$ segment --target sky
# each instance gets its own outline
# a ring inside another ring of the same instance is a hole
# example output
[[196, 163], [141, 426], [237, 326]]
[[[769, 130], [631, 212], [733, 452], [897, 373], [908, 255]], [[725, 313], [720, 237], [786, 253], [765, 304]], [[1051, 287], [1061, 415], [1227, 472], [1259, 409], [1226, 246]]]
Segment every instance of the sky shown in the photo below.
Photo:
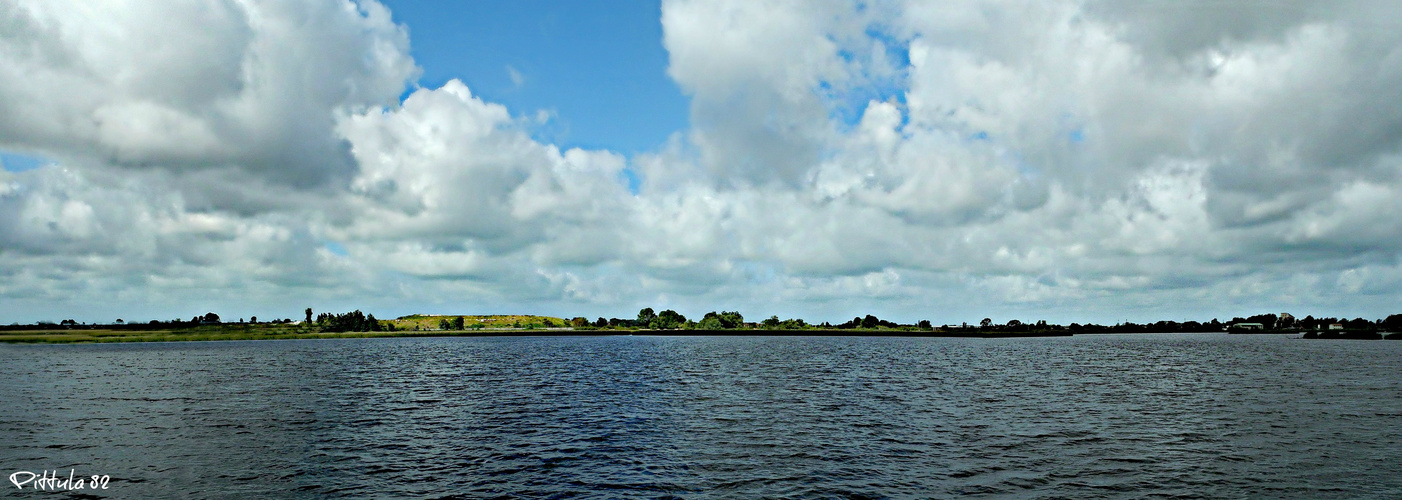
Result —
[[693, 318], [715, 309], [837, 323], [867, 313], [898, 322], [1050, 321], [1064, 323], [1207, 319], [1280, 312], [1375, 319], [1402, 311], [1402, 22], [1392, 2], [974, 1], [609, 1], [437, 2], [317, 0], [207, 0], [158, 5], [147, 2], [72, 3], [18, 0], [0, 4], [0, 323], [174, 319], [214, 312], [224, 317], [297, 318], [307, 306], [321, 313], [359, 309], [385, 318], [414, 313], [633, 317], [639, 308], [673, 309]]

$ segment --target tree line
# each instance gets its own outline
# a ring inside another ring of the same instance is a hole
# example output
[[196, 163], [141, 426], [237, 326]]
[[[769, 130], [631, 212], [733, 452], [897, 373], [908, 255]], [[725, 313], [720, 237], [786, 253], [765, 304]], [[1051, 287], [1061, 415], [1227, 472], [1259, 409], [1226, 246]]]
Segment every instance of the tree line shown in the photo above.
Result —
[[[291, 318], [274, 319], [269, 321], [259, 321], [257, 316], [226, 321], [213, 311], [187, 319], [153, 320], [143, 323], [134, 321], [129, 322], [119, 318], [110, 323], [81, 323], [72, 319], [65, 319], [57, 323], [42, 320], [28, 325], [13, 324], [6, 326], [0, 326], [0, 330], [39, 330], [56, 328], [73, 329], [160, 330], [185, 329], [206, 326], [257, 325], [276, 326], [294, 324]], [[354, 331], [359, 332], [393, 330], [392, 324], [384, 323], [374, 318], [373, 314], [367, 315], [358, 310], [342, 314], [321, 313], [313, 321], [311, 308], [307, 308], [304, 327], [317, 329], [324, 332], [341, 332]]]
[[[1127, 322], [1110, 325], [1071, 323], [1067, 325], [1051, 324], [1044, 320], [1024, 322], [1015, 318], [999, 324], [986, 317], [976, 324], [963, 323], [935, 326], [929, 319], [907, 324], [885, 320], [869, 314], [836, 324], [826, 322], [811, 324], [800, 318], [781, 319], [776, 316], [749, 323], [739, 311], [710, 311], [697, 320], [689, 319], [671, 308], [658, 312], [646, 306], [633, 318], [598, 318], [592, 322], [582, 316], [569, 320], [567, 326], [577, 329], [726, 330], [754, 329], [759, 330], [845, 329], [862, 330], [963, 331], [1005, 333], [1062, 331], [1075, 334], [1209, 332], [1233, 331], [1306, 332], [1307, 337], [1376, 338], [1370, 332], [1402, 332], [1402, 314], [1395, 314], [1376, 320], [1307, 316], [1299, 319], [1290, 315], [1264, 314], [1233, 318], [1224, 322], [1215, 318], [1208, 321], [1181, 321], [1163, 320], [1150, 323]], [[218, 314], [211, 312], [186, 320], [176, 319], [166, 321], [152, 320], [148, 323], [126, 322], [120, 319], [108, 324], [88, 324], [66, 319], [58, 323], [39, 321], [32, 325], [0, 326], [0, 330], [39, 330], [52, 328], [105, 329], [175, 329], [209, 325], [226, 325]], [[395, 329], [393, 322], [379, 320], [358, 310], [341, 314], [322, 313], [313, 317], [312, 308], [305, 308], [305, 327], [324, 332], [358, 332], [391, 331]], [[444, 330], [464, 330], [463, 316], [440, 319], [439, 327]], [[240, 317], [235, 324], [261, 324], [254, 315], [247, 321]], [[290, 324], [293, 320], [284, 318], [262, 323], [271, 325]], [[1321, 332], [1312, 336], [1307, 332]]]
[[1256, 330], [1273, 332], [1308, 331], [1338, 329], [1346, 331], [1383, 331], [1402, 332], [1402, 313], [1375, 320], [1307, 316], [1299, 320], [1290, 315], [1262, 314], [1232, 318], [1226, 322], [1216, 318], [1205, 321], [1182, 321], [1164, 320], [1142, 323], [1126, 322], [1107, 325], [1074, 322], [1066, 325], [1050, 323], [1044, 320], [1026, 321], [1011, 319], [999, 324], [990, 318], [984, 318], [976, 324], [967, 323], [935, 325], [929, 320], [920, 320], [914, 323], [900, 323], [882, 319], [870, 314], [836, 324], [826, 322], [811, 324], [800, 318], [783, 319], [773, 316], [758, 322], [746, 322], [742, 314], [734, 311], [708, 312], [699, 320], [690, 320], [670, 308], [659, 313], [649, 307], [640, 310], [636, 318], [625, 319], [600, 317], [593, 321], [577, 316], [568, 322], [574, 328], [671, 330], [676, 329], [713, 330], [750, 329], [819, 329], [902, 330], [923, 331], [946, 330], [1007, 333], [1029, 332], [1108, 333], [1174, 333], [1240, 331]]
[[743, 315], [736, 311], [712, 311], [704, 314], [700, 320], [689, 320], [683, 315], [670, 309], [658, 313], [652, 308], [648, 307], [640, 310], [635, 319], [608, 318], [600, 317], [591, 322], [586, 317], [576, 317], [569, 321], [570, 326], [577, 328], [591, 328], [671, 330], [676, 329], [707, 330], [761, 329], [774, 330], [823, 329], [934, 329], [930, 321], [922, 320], [913, 324], [903, 324], [881, 319], [869, 314], [864, 317], [855, 317], [851, 320], [840, 324], [823, 323], [811, 324], [800, 318], [780, 319], [776, 314], [757, 322], [746, 322]]

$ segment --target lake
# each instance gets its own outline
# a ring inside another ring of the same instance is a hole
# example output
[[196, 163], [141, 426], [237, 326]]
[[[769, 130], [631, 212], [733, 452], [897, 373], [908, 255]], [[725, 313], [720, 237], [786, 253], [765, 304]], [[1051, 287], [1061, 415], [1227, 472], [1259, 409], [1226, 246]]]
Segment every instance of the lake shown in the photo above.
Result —
[[[60, 477], [110, 475], [108, 489], [81, 493], [112, 498], [258, 497], [521, 498], [898, 498], [966, 495], [1021, 498], [1266, 497], [1313, 498], [1397, 498], [1402, 495], [1402, 342], [1300, 340], [1278, 335], [1158, 334], [1014, 339], [787, 337], [627, 337], [424, 338], [73, 345], [0, 345], [0, 473], [56, 471]], [[12, 498], [50, 498], [50, 494], [1, 483]]]

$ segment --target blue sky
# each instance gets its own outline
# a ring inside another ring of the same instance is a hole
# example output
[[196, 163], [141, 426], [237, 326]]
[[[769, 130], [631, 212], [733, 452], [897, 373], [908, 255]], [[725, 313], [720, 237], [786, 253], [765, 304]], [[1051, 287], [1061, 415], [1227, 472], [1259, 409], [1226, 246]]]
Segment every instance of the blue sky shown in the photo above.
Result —
[[48, 163], [48, 161], [41, 157], [7, 152], [0, 152], [0, 165], [6, 170], [14, 172], [21, 172], [38, 168]]
[[836, 322], [867, 314], [904, 322], [1098, 321], [1229, 318], [1266, 312], [1382, 318], [1402, 303], [1402, 72], [1402, 31], [1389, 1], [1296, 9], [1278, 3], [1226, 2], [1171, 9], [1154, 2], [756, 2], [737, 0], [451, 2], [288, 0], [92, 3], [82, 12], [61, 1], [14, 0], [0, 4], [0, 321], [164, 319], [214, 312], [227, 317], [298, 317], [303, 309], [373, 311], [379, 318], [411, 313], [512, 313], [624, 318], [647, 306], [697, 317], [712, 309]]
[[530, 116], [540, 109], [554, 114], [549, 124], [535, 129], [536, 138], [563, 146], [613, 150], [630, 154], [654, 150], [672, 134], [687, 129], [687, 100], [666, 73], [668, 59], [662, 43], [660, 2], [647, 0], [588, 0], [564, 2], [544, 0], [498, 2], [434, 0], [422, 1], [387, 1], [395, 20], [409, 27], [412, 55], [424, 70], [418, 84], [435, 89], [450, 79], [459, 78], [476, 94], [489, 101], [505, 104], [516, 114]]

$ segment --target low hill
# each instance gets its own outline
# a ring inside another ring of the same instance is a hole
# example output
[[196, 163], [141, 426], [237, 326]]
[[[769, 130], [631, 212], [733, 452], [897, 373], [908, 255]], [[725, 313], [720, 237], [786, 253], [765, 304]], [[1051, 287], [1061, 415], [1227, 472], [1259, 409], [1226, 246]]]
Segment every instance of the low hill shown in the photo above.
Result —
[[396, 330], [409, 331], [458, 330], [455, 323], [458, 318], [462, 319], [462, 330], [522, 328], [551, 328], [568, 326], [568, 322], [561, 318], [531, 315], [428, 315], [416, 314], [383, 321], [393, 325]]

